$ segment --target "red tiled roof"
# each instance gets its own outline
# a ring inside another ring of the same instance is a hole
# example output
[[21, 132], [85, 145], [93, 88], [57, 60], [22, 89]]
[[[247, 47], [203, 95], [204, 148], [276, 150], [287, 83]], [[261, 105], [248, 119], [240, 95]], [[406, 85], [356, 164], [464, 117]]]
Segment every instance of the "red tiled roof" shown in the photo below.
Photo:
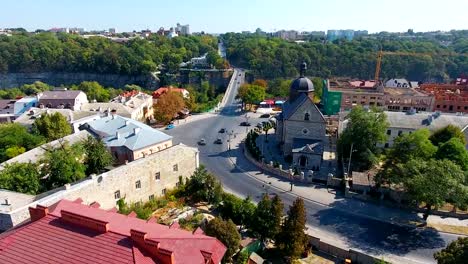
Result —
[[161, 87], [152, 93], [153, 98], [157, 98], [168, 91], [170, 89], [172, 91], [183, 93], [183, 92], [187, 90], [183, 88], [165, 87]]
[[[42, 207], [30, 208], [31, 217], [33, 221], [25, 225], [0, 235], [0, 257], [2, 264], [15, 263], [162, 263], [206, 263], [208, 259], [214, 263], [220, 262], [226, 250], [225, 246], [215, 238], [198, 233], [193, 233], [175, 227], [173, 228], [97, 208], [96, 204], [89, 206], [66, 200], [62, 200], [48, 208]], [[49, 209], [53, 210], [48, 213]]]

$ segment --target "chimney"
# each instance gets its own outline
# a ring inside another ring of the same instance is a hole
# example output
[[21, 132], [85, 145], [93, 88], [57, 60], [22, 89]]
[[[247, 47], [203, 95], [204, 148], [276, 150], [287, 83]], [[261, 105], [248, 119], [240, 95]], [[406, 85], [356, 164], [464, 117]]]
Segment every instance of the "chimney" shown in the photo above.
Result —
[[10, 205], [9, 200], [8, 198], [5, 198], [5, 202], [4, 205], [8, 205], [6, 206]]
[[118, 131], [117, 130], [115, 137], [116, 135], [116, 139], [120, 139], [120, 135]]
[[133, 129], [134, 135], [136, 135], [140, 132], [141, 128], [139, 127], [137, 127]]
[[161, 248], [159, 242], [155, 240], [147, 238], [146, 232], [140, 231], [131, 228], [130, 233], [132, 241], [140, 247], [146, 249], [149, 254], [155, 257], [163, 263], [171, 264], [175, 264], [174, 256], [173, 252], [169, 250]]
[[66, 222], [79, 226], [91, 229], [98, 232], [105, 233], [109, 231], [109, 224], [108, 222], [78, 214], [70, 211], [62, 210], [61, 211], [61, 217], [60, 219]]
[[49, 211], [48, 212], [48, 207], [43, 206], [41, 205], [37, 205], [36, 208], [30, 207], [29, 208], [30, 218], [31, 216], [31, 221], [35, 221], [40, 219], [48, 215]]
[[130, 121], [128, 120], [125, 121], [125, 126], [128, 126], [130, 123]]

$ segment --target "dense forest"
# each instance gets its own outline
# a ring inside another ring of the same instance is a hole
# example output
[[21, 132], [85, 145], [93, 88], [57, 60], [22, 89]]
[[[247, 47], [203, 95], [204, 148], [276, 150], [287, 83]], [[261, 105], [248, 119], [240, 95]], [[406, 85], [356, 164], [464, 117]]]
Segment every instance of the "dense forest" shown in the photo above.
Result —
[[[420, 38], [416, 39], [370, 37], [357, 39], [352, 41], [340, 40], [329, 42], [318, 39], [299, 43], [291, 42], [277, 38], [266, 37], [253, 34], [226, 33], [221, 37], [227, 48], [227, 56], [232, 64], [249, 69], [257, 77], [268, 79], [272, 79], [280, 77], [293, 77], [298, 75], [298, 67], [303, 60], [309, 64], [307, 75], [323, 77], [339, 76], [366, 79], [373, 79], [376, 65], [376, 58], [379, 50], [394, 52], [422, 53], [426, 55], [409, 56], [384, 55], [382, 62], [381, 78], [388, 78], [405, 77], [412, 80], [429, 81], [447, 81], [468, 72], [468, 34], [462, 34], [447, 41]], [[447, 53], [462, 53], [465, 55], [446, 56]]]
[[[159, 65], [165, 65], [169, 72], [177, 71], [181, 62], [190, 60], [190, 58], [208, 53], [217, 55], [217, 39], [209, 35], [181, 37], [169, 39], [163, 36], [153, 35], [148, 39], [133, 39], [125, 43], [117, 43], [102, 37], [94, 37], [86, 38], [77, 35], [61, 33], [56, 34], [48, 33], [31, 34], [27, 33], [19, 33], [12, 36], [0, 36], [0, 73], [13, 73], [21, 72], [25, 73], [38, 72], [81, 72], [135, 75], [144, 74], [156, 70]], [[210, 56], [214, 62], [220, 58]]]

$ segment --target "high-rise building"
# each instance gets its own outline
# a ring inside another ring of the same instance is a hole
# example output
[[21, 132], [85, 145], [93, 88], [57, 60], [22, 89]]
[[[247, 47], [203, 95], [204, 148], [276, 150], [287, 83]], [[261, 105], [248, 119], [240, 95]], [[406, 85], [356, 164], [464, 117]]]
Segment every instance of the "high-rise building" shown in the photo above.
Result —
[[185, 25], [180, 25], [182, 24], [178, 23], [177, 24], [175, 31], [181, 35], [190, 35], [190, 28], [189, 24]]
[[116, 29], [114, 28], [109, 28], [109, 30], [108, 30], [110, 34], [115, 34], [116, 33]]

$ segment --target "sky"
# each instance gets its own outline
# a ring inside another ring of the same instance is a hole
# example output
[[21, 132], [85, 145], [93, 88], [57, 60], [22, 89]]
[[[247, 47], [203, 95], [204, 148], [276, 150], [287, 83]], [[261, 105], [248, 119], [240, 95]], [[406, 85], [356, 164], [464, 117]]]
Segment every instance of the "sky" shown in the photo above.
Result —
[[178, 22], [182, 24], [189, 24], [192, 32], [222, 33], [227, 32], [255, 31], [256, 27], [268, 32], [292, 29], [302, 31], [341, 29], [367, 30], [371, 32], [389, 31], [394, 32], [402, 32], [412, 28], [415, 32], [458, 29], [468, 29], [468, 0], [462, 0], [324, 0], [239, 0], [235, 1], [223, 0], [61, 0], [0, 0], [0, 28], [22, 27], [28, 30], [45, 29], [56, 27], [82, 27], [88, 30], [97, 30], [115, 28], [119, 32], [147, 29], [156, 30], [162, 26], [166, 28], [173, 26]]

